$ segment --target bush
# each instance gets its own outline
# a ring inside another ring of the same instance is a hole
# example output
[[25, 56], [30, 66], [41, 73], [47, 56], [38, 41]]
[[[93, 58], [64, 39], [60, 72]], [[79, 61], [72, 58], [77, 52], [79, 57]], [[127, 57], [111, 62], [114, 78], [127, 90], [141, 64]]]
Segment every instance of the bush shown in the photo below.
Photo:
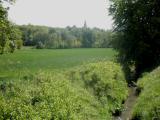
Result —
[[140, 80], [139, 78], [138, 85], [139, 89], [141, 89], [141, 92], [136, 104], [133, 111], [133, 119], [137, 118], [139, 120], [159, 120], [160, 118], [160, 67], [158, 68], [152, 72], [144, 75]]
[[21, 48], [23, 45], [23, 41], [21, 40], [16, 40], [16, 43], [17, 49], [21, 49]]
[[13, 53], [15, 51], [16, 47], [15, 42], [14, 41], [10, 41], [9, 44], [9, 52]]
[[[124, 75], [119, 64], [112, 62], [100, 62], [98, 63], [90, 63], [92, 64], [81, 66], [83, 67], [76, 68], [68, 73], [69, 74], [69, 78], [71, 79], [73, 83], [81, 85], [84, 89], [86, 89], [97, 98], [100, 103], [104, 106], [108, 106], [110, 108], [108, 109], [110, 113], [114, 114], [118, 111], [121, 112], [122, 108], [122, 103], [126, 98], [128, 94], [127, 84], [125, 80]], [[78, 80], [78, 84], [77, 82]]]
[[16, 120], [35, 119], [40, 120], [44, 119], [51, 120], [51, 119], [56, 120], [112, 120], [112, 113], [122, 110], [122, 103], [126, 98], [128, 93], [127, 88], [127, 84], [124, 78], [121, 68], [118, 63], [108, 62], [101, 62], [97, 63], [91, 63], [87, 65], [81, 66], [75, 69], [69, 71], [63, 72], [56, 71], [58, 72], [46, 73], [40, 72], [35, 75], [31, 75], [31, 74], [23, 76], [20, 81], [8, 82], [4, 82], [0, 83], [0, 119], [12, 119]]
[[36, 46], [37, 49], [43, 49], [45, 47], [43, 43], [42, 42], [38, 42]]
[[0, 93], [0, 120], [7, 119], [21, 120], [26, 119], [35, 119], [40, 120], [45, 119], [64, 120], [110, 120], [111, 118], [110, 114], [107, 111], [107, 107], [104, 108], [98, 101], [98, 100], [87, 91], [79, 87], [75, 88], [68, 79], [67, 81], [64, 76], [60, 74], [50, 74], [46, 75], [45, 73], [39, 73], [30, 80], [24, 80], [21, 82], [17, 82], [13, 84], [7, 83], [2, 83], [2, 86], [5, 86], [5, 92], [1, 88]]

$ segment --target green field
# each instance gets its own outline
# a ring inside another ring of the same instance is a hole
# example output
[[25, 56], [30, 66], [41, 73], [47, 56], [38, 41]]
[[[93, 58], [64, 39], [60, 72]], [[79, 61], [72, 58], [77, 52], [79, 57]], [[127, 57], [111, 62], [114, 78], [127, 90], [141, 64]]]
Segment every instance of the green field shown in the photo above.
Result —
[[110, 60], [114, 59], [115, 51], [111, 50], [113, 49], [94, 48], [86, 49], [88, 48], [80, 49], [49, 49], [51, 50], [45, 49], [41, 50], [33, 49], [29, 48], [29, 49], [24, 48], [23, 50], [15, 51], [15, 53], [13, 54], [5, 54], [0, 56], [0, 79], [4, 79], [11, 78], [19, 76], [30, 73], [36, 72], [41, 70], [45, 71], [49, 71], [57, 69], [64, 69], [69, 68], [85, 63], [90, 62], [94, 62], [104, 60]]

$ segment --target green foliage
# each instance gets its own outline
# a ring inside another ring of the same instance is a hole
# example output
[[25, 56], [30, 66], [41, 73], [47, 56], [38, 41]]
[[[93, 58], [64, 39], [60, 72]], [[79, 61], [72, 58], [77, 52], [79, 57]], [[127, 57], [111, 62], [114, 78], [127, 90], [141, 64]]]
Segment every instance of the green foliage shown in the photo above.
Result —
[[67, 80], [65, 78], [62, 74], [54, 73], [56, 74], [48, 74], [40, 72], [31, 79], [21, 81], [21, 82], [1, 84], [0, 97], [0, 119], [12, 119], [16, 120], [23, 119], [37, 119], [41, 120], [43, 119], [66, 120], [100, 120], [111, 119], [110, 115], [107, 112], [107, 108], [104, 109], [102, 105], [98, 102], [94, 96], [90, 95], [87, 91], [83, 89], [78, 87], [76, 88]]
[[18, 26], [12, 25], [10, 36], [10, 40], [13, 41], [14, 45], [13, 46], [15, 47], [14, 50], [15, 48], [20, 49], [23, 45], [22, 36], [22, 32], [16, 27]]
[[21, 49], [23, 45], [23, 41], [21, 40], [16, 40], [16, 43], [17, 49]]
[[113, 16], [115, 28], [114, 28], [117, 33], [117, 36], [115, 37], [114, 44], [115, 49], [117, 49], [119, 53], [118, 55], [118, 59], [121, 63], [126, 71], [126, 75], [131, 71], [132, 73], [132, 69], [134, 65], [135, 67], [135, 79], [136, 79], [145, 71], [151, 70], [152, 69], [159, 64], [160, 58], [160, 41], [159, 43], [160, 36], [160, 32], [159, 34], [160, 28], [160, 13], [159, 15], [160, 11], [159, 5], [160, 7], [160, 2], [157, 0], [109, 0], [111, 1], [110, 14]]
[[9, 21], [7, 19], [7, 10], [3, 7], [1, 1], [0, 4], [0, 53], [3, 54], [6, 43], [8, 39], [9, 30], [8, 26], [9, 28]]
[[9, 49], [10, 47], [9, 52], [13, 53], [16, 47], [15, 43], [12, 41], [10, 41], [9, 44]]
[[99, 62], [97, 63], [90, 63], [90, 64], [79, 67], [75, 70], [73, 70], [68, 73], [69, 75], [69, 79], [71, 79], [73, 83], [81, 85], [81, 86], [95, 96], [102, 105], [105, 106], [109, 107], [109, 109], [108, 109], [110, 113], [115, 114], [117, 110], [118, 111], [121, 111], [122, 109], [122, 103], [126, 98], [128, 94], [127, 85], [124, 78], [124, 75], [119, 64], [112, 62]]
[[138, 82], [138, 86], [140, 90], [141, 88], [141, 93], [137, 101], [133, 111], [133, 118], [140, 120], [149, 120], [153, 119], [154, 120], [158, 120], [160, 117], [160, 86], [159, 88], [160, 82], [160, 67], [156, 69], [153, 72], [145, 74]]
[[79, 48], [81, 47], [90, 48], [94, 47], [97, 48], [104, 47], [102, 48], [111, 47], [110, 43], [112, 35], [112, 32], [108, 30], [108, 31], [103, 30], [96, 28], [91, 29], [86, 27], [80, 28], [75, 27], [77, 26], [62, 28], [53, 28], [42, 26], [24, 25], [23, 26], [19, 26], [19, 27], [23, 34], [23, 39], [25, 47], [26, 46], [38, 46], [36, 45], [40, 43], [39, 42], [43, 43], [44, 47], [47, 48]]
[[112, 120], [112, 115], [117, 109], [121, 111], [121, 105], [123, 100], [126, 99], [128, 93], [127, 89], [127, 85], [124, 79], [124, 76], [119, 65], [119, 64], [111, 62], [100, 62], [96, 63], [92, 63], [77, 67], [68, 71], [39, 72], [35, 74], [29, 74], [25, 75], [18, 80], [13, 82], [9, 82], [1, 81], [0, 84], [0, 119], [12, 119], [16, 120], [23, 119], [43, 119], [66, 120]]
[[43, 43], [41, 41], [37, 43], [36, 48], [39, 49], [43, 49], [44, 47]]
[[[0, 1], [0, 54], [3, 54], [5, 52], [14, 52], [14, 51], [16, 47], [16, 40], [21, 40], [21, 32], [8, 20], [7, 9], [8, 8], [4, 8], [2, 4], [2, 1]], [[14, 2], [11, 0], [9, 1], [7, 2]]]

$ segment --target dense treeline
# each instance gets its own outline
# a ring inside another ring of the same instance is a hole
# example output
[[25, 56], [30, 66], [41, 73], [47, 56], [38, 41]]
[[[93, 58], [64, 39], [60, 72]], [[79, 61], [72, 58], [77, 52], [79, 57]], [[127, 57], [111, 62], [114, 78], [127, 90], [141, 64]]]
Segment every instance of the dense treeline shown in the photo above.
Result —
[[36, 48], [78, 48], [83, 47], [81, 48], [86, 48], [97, 47], [95, 48], [104, 47], [111, 47], [110, 41], [112, 40], [112, 32], [108, 30], [109, 31], [101, 30], [103, 29], [94, 28], [92, 29], [87, 27], [85, 23], [84, 27], [80, 28], [76, 27], [77, 26], [62, 28], [55, 28], [43, 26], [24, 25], [18, 27], [22, 32], [22, 37], [25, 46], [36, 46]]

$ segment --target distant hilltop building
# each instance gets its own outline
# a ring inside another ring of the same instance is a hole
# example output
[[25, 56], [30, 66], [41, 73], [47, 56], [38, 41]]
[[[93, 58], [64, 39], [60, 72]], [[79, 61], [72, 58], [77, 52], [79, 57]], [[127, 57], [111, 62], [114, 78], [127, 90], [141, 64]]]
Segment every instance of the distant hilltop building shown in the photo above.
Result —
[[87, 23], [85, 19], [83, 28], [87, 28]]

